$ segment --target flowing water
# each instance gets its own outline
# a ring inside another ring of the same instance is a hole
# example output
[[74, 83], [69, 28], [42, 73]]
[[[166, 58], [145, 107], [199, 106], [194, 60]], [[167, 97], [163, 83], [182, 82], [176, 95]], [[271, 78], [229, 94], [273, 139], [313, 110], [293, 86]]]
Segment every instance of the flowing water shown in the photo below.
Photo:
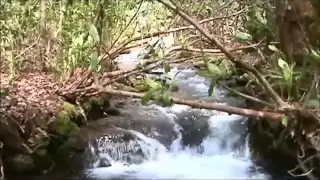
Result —
[[[160, 110], [174, 122], [177, 114], [190, 111], [197, 111], [207, 115], [210, 126], [210, 133], [205, 137], [200, 145], [195, 147], [184, 147], [181, 142], [181, 128], [177, 123], [174, 128], [178, 134], [178, 138], [172, 142], [171, 146], [167, 148], [155, 139], [149, 138], [140, 133], [131, 131], [140, 138], [139, 143], [148, 159], [138, 164], [128, 164], [114, 158], [108, 153], [103, 153], [104, 145], [100, 145], [101, 152], [101, 156], [110, 159], [112, 166], [108, 167], [95, 168], [87, 170], [86, 173], [91, 179], [269, 179], [269, 176], [261, 171], [252, 161], [248, 143], [249, 136], [246, 127], [247, 118], [236, 115], [229, 115], [226, 113], [202, 109], [198, 110], [182, 105], [174, 105], [170, 107], [162, 107], [155, 105], [149, 105]], [[183, 92], [181, 96], [190, 99], [201, 99], [209, 101], [230, 102], [242, 106], [243, 102], [238, 99], [226, 98], [226, 92], [220, 89], [215, 89], [213, 97], [208, 97], [209, 81], [195, 75], [195, 71], [185, 69], [176, 76], [175, 78]], [[175, 75], [179, 70], [175, 69], [170, 72]]]
[[[211, 110], [199, 109], [193, 109], [184, 105], [174, 105], [170, 107], [163, 107], [155, 105], [148, 106], [160, 111], [170, 121], [174, 123], [173, 128], [177, 135], [177, 137], [169, 146], [161, 143], [157, 140], [146, 136], [136, 131], [128, 130], [139, 139], [135, 143], [128, 143], [123, 150], [134, 149], [137, 144], [142, 152], [138, 152], [146, 158], [138, 163], [130, 163], [123, 157], [134, 159], [131, 155], [125, 156], [124, 152], [117, 152], [115, 146], [108, 140], [100, 138], [98, 144], [100, 160], [104, 158], [112, 165], [108, 167], [100, 167], [96, 165], [92, 168], [85, 170], [85, 179], [95, 180], [102, 179], [270, 179], [270, 176], [255, 165], [251, 159], [251, 153], [248, 145], [247, 118]], [[196, 76], [195, 71], [191, 69], [184, 69], [179, 74], [176, 68], [170, 72], [177, 77], [175, 77], [181, 90], [178, 96], [188, 99], [194, 99], [210, 101], [217, 101], [221, 103], [227, 103], [239, 106], [244, 106], [244, 102], [237, 98], [229, 97], [223, 89], [216, 88], [212, 97], [208, 97], [209, 81], [200, 77]], [[206, 116], [209, 124], [209, 133], [202, 140], [201, 144], [192, 147], [183, 145], [181, 132], [185, 130], [176, 122], [178, 115], [187, 112], [195, 112]], [[49, 179], [55, 179], [60, 176], [65, 177], [70, 175], [64, 175], [63, 174], [50, 177], [39, 177], [40, 180]], [[126, 54], [125, 59], [137, 59], [138, 52], [127, 56]], [[137, 62], [132, 61], [130, 66]], [[93, 151], [97, 150], [92, 147]], [[163, 71], [159, 68], [158, 71]]]

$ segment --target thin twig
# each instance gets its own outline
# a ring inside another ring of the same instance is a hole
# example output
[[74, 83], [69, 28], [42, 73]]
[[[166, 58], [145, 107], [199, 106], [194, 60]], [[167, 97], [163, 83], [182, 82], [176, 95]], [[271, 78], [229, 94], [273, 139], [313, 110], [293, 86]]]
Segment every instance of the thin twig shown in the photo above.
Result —
[[235, 90], [220, 82], [218, 82], [219, 85], [231, 92], [239, 96], [252, 101], [257, 102], [266, 106], [268, 106], [272, 108], [273, 108], [276, 106], [260, 99], [250, 96]]
[[[38, 36], [36, 40], [29, 46], [23, 51], [13, 58], [13, 60], [17, 60], [19, 58], [32, 48], [32, 47], [36, 45], [40, 38], [40, 36]], [[0, 68], [0, 72], [2, 70], [12, 62], [9, 62], [7, 63]]]
[[122, 35], [126, 30], [132, 22], [137, 16], [138, 12], [139, 12], [144, 1], [145, 0], [141, 0], [139, 4], [138, 8], [134, 15], [133, 15], [129, 21], [126, 25], [125, 27], [119, 34], [115, 40], [111, 45], [109, 49], [108, 48], [108, 52], [111, 50], [118, 41]]
[[[288, 171], [289, 174], [294, 177], [301, 177], [306, 176], [311, 180], [318, 180], [318, 178], [313, 175], [312, 172], [314, 169], [315, 168], [311, 168], [309, 171], [308, 169], [305, 165], [305, 163], [309, 162], [315, 158], [319, 158], [320, 154], [320, 153], [318, 153], [316, 154], [311, 156], [302, 161], [298, 156], [297, 159], [299, 163], [299, 165], [298, 165], [293, 169]], [[304, 171], [304, 173], [300, 174], [294, 174], [293, 172], [297, 170], [298, 169], [300, 169]]]

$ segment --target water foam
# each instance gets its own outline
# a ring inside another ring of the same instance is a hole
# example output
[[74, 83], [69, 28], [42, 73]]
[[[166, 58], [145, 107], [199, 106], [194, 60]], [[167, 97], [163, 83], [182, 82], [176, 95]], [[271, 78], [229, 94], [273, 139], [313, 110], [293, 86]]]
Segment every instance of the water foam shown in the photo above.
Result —
[[[181, 135], [172, 143], [170, 150], [166, 150], [165, 147], [156, 140], [147, 137], [140, 133], [132, 131], [141, 139], [142, 146], [149, 159], [141, 164], [126, 165], [120, 162], [113, 162], [111, 167], [105, 168], [97, 168], [90, 170], [90, 174], [93, 178], [102, 179], [114, 178], [121, 179], [268, 179], [268, 175], [254, 171], [255, 166], [250, 159], [250, 150], [248, 146], [247, 138], [241, 144], [241, 134], [237, 131], [247, 131], [242, 127], [234, 127], [232, 123], [236, 122], [245, 123], [246, 118], [236, 115], [230, 115], [221, 112], [205, 110], [198, 110], [203, 113], [210, 114], [209, 122], [212, 133], [204, 139], [201, 145], [203, 150], [201, 154], [193, 148], [185, 148], [181, 146]], [[179, 82], [185, 85], [188, 85], [187, 89], [194, 88], [197, 96], [202, 96], [204, 92], [207, 92], [208, 86], [207, 81], [198, 77], [190, 77], [190, 71], [186, 73], [180, 73]], [[173, 120], [176, 113], [193, 110], [189, 107], [184, 105], [175, 105], [166, 108], [152, 105], [150, 105], [160, 110]], [[178, 132], [182, 128], [176, 125], [175, 129]], [[236, 132], [234, 128], [238, 129]]]

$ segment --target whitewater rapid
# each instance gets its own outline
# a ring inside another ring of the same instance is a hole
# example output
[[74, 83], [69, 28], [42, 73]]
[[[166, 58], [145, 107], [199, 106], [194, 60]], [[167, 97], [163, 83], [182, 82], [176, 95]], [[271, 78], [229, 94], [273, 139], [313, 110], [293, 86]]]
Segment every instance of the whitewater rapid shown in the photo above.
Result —
[[[149, 155], [148, 160], [140, 164], [134, 164], [128, 165], [120, 162], [114, 161], [111, 167], [96, 168], [88, 170], [90, 177], [94, 179], [269, 179], [269, 176], [260, 171], [258, 167], [251, 161], [251, 155], [248, 143], [248, 136], [246, 126], [247, 118], [236, 115], [229, 115], [226, 113], [202, 109], [196, 110], [184, 105], [174, 105], [170, 107], [162, 107], [155, 105], [149, 105], [160, 110], [173, 121], [176, 114], [188, 111], [199, 111], [205, 114], [210, 114], [208, 119], [210, 126], [211, 133], [205, 138], [201, 144], [201, 152], [194, 148], [186, 148], [181, 146], [181, 135], [171, 144], [170, 149], [166, 149], [163, 145], [156, 140], [145, 136], [137, 132], [133, 132], [142, 139], [143, 148]], [[194, 70], [184, 70], [175, 77], [180, 88], [186, 91], [187, 96], [193, 99], [217, 100], [221, 100], [225, 99], [225, 91], [219, 89], [215, 89], [213, 97], [208, 97], [209, 81], [196, 75]], [[178, 70], [174, 68], [171, 73], [176, 74]], [[176, 125], [177, 132], [179, 132], [179, 125]]]

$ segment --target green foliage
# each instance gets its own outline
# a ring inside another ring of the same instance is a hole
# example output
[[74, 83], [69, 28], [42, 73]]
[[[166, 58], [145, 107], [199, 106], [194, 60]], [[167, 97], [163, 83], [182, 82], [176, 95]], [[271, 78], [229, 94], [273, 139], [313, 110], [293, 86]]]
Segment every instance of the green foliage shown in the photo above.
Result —
[[225, 79], [229, 76], [230, 76], [232, 72], [230, 68], [229, 66], [228, 68], [228, 64], [222, 63], [217, 64], [216, 65], [217, 61], [211, 62], [213, 61], [208, 61], [204, 60], [205, 65], [205, 69], [203, 70], [199, 70], [195, 73], [198, 73], [196, 74], [202, 77], [211, 79], [210, 87], [209, 87], [208, 91], [208, 95], [210, 96], [213, 94], [214, 88], [216, 85], [217, 81]]
[[241, 42], [241, 41], [245, 42], [252, 41], [252, 36], [250, 34], [242, 32], [238, 33], [237, 33], [235, 37], [236, 40]]
[[277, 65], [278, 68], [275, 68], [275, 70], [270, 70], [270, 72], [269, 76], [271, 81], [274, 81], [273, 86], [279, 86], [283, 97], [283, 92], [285, 91], [288, 96], [288, 99], [291, 99], [292, 97], [293, 90], [296, 90], [296, 93], [293, 98], [297, 98], [298, 98], [299, 94], [297, 88], [299, 88], [294, 86], [297, 85], [299, 80], [301, 76], [301, 74], [299, 71], [295, 71], [295, 63], [289, 64], [288, 65], [288, 60], [284, 54], [284, 53], [279, 50], [278, 48], [273, 45], [268, 45], [269, 49], [273, 51], [274, 53], [278, 54]]
[[245, 29], [247, 30], [252, 37], [252, 39], [254, 42], [258, 42], [264, 38], [268, 39], [267, 40], [267, 42], [272, 40], [274, 38], [273, 36], [273, 32], [271, 31], [272, 27], [270, 27], [269, 20], [267, 16], [267, 12], [269, 7], [266, 7], [262, 5], [260, 6], [255, 6], [249, 9], [251, 10], [247, 13], [247, 17], [246, 20], [244, 24]]
[[151, 100], [155, 100], [155, 101], [163, 106], [170, 106], [172, 103], [172, 89], [173, 84], [167, 84], [165, 81], [165, 80], [162, 82], [158, 82], [152, 79], [147, 77], [146, 80], [146, 84], [148, 85], [149, 89], [142, 98], [141, 101], [142, 104], [146, 104], [147, 103]]
[[[272, 69], [268, 70], [268, 75], [265, 76], [270, 80], [272, 87], [279, 88], [282, 96], [285, 96], [284, 92], [289, 100], [297, 100], [305, 98], [305, 94], [310, 93], [309, 85], [310, 86], [312, 82], [313, 75], [316, 71], [316, 68], [319, 67], [320, 61], [320, 55], [319, 51], [312, 49], [310, 53], [303, 59], [304, 63], [302, 66], [298, 67], [292, 60], [288, 59], [284, 53], [280, 51], [277, 47], [273, 45], [268, 45], [269, 49], [274, 52], [273, 57], [275, 57], [276, 65]], [[304, 100], [309, 101], [309, 98]], [[309, 102], [304, 102], [307, 103]]]
[[281, 121], [282, 125], [286, 127], [288, 124], [288, 117], [284, 114], [283, 113]]
[[[86, 2], [82, 1], [74, 1], [70, 4], [69, 1], [46, 1], [45, 14], [45, 24], [41, 24], [40, 0], [36, 2], [31, 0], [23, 2], [18, 0], [8, 1], [8, 0], [1, 3], [2, 14], [1, 19], [1, 51], [5, 61], [8, 62], [5, 70], [9, 72], [13, 79], [15, 72], [25, 68], [38, 68], [39, 63], [44, 65], [62, 77], [66, 77], [77, 67], [84, 68], [91, 66], [96, 72], [104, 68], [100, 66], [97, 60], [101, 50], [111, 48], [133, 36], [139, 36], [152, 31], [158, 31], [159, 27], [169, 20], [167, 16], [172, 14], [158, 3], [143, 1], [141, 6], [135, 1], [106, 0], [108, 1], [94, 0]], [[35, 42], [40, 37], [39, 43]], [[34, 41], [34, 45], [28, 48]], [[17, 56], [23, 51], [23, 55]]]
[[316, 66], [320, 66], [320, 51], [318, 50], [316, 50], [312, 49], [310, 55], [312, 63], [313, 64]]
[[140, 103], [144, 104], [148, 103], [150, 100], [154, 100], [158, 103], [163, 106], [169, 106], [173, 103], [172, 98], [173, 92], [175, 92], [178, 90], [176, 85], [173, 79], [174, 78], [169, 75], [170, 70], [170, 66], [166, 63], [164, 63], [165, 74], [165, 78], [163, 80], [159, 80], [157, 81], [151, 78], [147, 77], [145, 80], [145, 82], [148, 88], [148, 90], [142, 98]]

